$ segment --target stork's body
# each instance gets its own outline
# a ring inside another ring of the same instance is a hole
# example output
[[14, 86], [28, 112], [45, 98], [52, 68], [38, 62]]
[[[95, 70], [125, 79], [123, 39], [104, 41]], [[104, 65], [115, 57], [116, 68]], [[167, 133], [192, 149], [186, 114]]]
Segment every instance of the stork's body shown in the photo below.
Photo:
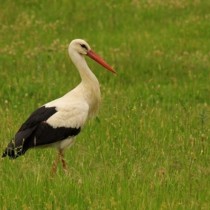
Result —
[[11, 158], [16, 158], [19, 156], [24, 154], [28, 149], [41, 146], [53, 146], [57, 148], [59, 152], [59, 154], [53, 165], [53, 171], [56, 170], [58, 161], [61, 159], [64, 170], [66, 165], [63, 155], [64, 149], [72, 145], [74, 138], [81, 130], [87, 120], [96, 114], [99, 108], [100, 100], [101, 97], [99, 83], [96, 77], [89, 68], [85, 60], [84, 56], [87, 55], [109, 70], [113, 72], [115, 71], [96, 54], [91, 50], [89, 46], [84, 40], [76, 39], [71, 42], [68, 49], [69, 54], [72, 61], [78, 70], [81, 77], [81, 83], [76, 87], [62, 97], [45, 104], [30, 115], [30, 116], [22, 125], [16, 134], [14, 138], [8, 145], [3, 154], [3, 157], [8, 156]]

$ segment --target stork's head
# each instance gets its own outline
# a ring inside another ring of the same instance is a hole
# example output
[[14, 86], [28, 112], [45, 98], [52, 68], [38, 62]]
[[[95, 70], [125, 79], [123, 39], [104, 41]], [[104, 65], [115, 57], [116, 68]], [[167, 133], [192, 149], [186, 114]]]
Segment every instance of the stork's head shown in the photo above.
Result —
[[79, 54], [83, 55], [87, 55], [87, 53], [90, 49], [91, 51], [91, 49], [88, 43], [85, 41], [81, 39], [74, 39], [69, 45], [69, 50], [72, 49], [79, 53]]
[[113, 73], [116, 73], [110, 65], [105, 62], [102, 58], [93, 51], [91, 49], [88, 43], [85, 41], [81, 39], [74, 39], [69, 45], [68, 52], [69, 50], [69, 54], [71, 54], [71, 51], [77, 52], [79, 54], [83, 56], [87, 55], [89, 57], [94, 60], [105, 68]]

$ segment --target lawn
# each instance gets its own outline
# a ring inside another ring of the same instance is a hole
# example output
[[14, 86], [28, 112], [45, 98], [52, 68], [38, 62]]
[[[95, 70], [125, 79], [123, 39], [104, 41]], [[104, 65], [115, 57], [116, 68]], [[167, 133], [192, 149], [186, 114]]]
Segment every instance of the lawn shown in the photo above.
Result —
[[81, 38], [86, 39], [92, 48], [117, 70], [116, 76], [108, 72], [88, 58], [86, 60], [101, 83], [102, 103], [98, 117], [88, 123], [77, 139], [74, 146], [66, 151], [65, 155], [68, 163], [68, 172], [64, 174], [60, 165], [57, 173], [53, 178], [50, 174], [51, 166], [57, 152], [52, 149], [36, 149], [28, 151], [25, 155], [15, 160], [0, 159], [0, 210], [21, 209], [25, 210], [52, 209], [123, 210], [133, 209], [138, 210], [175, 210], [208, 210], [210, 205], [210, 62], [210, 0], [204, 0], [133, 0], [107, 1], [39, 0], [23, 1], [1, 0], [0, 13], [0, 113], [1, 118], [0, 131], [0, 148], [2, 152], [19, 127], [33, 110], [49, 101], [61, 96], [77, 85], [80, 81], [79, 75], [69, 58], [67, 48], [72, 39]]

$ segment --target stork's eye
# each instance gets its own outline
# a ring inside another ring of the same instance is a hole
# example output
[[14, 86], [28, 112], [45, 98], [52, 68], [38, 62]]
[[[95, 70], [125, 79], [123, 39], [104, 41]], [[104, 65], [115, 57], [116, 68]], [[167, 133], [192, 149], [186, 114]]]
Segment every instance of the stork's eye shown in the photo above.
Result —
[[87, 50], [88, 50], [87, 46], [84, 44], [80, 44], [82, 48], [86, 49]]

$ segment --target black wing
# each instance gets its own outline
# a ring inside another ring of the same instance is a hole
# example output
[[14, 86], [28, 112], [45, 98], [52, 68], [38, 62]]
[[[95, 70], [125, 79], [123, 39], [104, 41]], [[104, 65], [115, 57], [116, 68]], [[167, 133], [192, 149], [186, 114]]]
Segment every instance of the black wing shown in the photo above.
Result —
[[55, 107], [48, 107], [42, 106], [32, 113], [29, 117], [22, 125], [18, 131], [15, 136], [8, 145], [4, 152], [2, 157], [9, 156], [13, 158], [17, 158], [16, 157], [24, 152], [23, 149], [24, 143], [32, 134], [40, 123], [45, 121], [51, 116], [55, 113], [57, 112]]

